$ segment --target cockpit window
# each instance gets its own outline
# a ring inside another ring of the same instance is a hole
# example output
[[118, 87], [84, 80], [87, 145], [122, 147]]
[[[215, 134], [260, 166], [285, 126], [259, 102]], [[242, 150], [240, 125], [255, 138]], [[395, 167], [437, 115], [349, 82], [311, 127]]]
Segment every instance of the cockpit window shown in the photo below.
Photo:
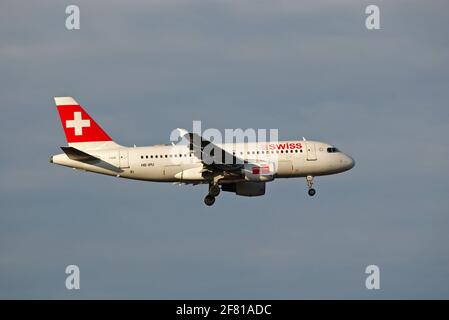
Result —
[[335, 147], [329, 147], [328, 149], [327, 147], [327, 152], [330, 153], [335, 153], [340, 151]]

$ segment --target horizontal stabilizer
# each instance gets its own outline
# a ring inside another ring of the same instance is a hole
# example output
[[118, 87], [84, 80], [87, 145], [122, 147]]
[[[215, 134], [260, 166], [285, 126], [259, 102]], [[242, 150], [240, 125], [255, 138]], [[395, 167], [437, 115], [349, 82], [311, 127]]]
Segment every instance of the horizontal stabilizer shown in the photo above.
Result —
[[100, 160], [100, 159], [96, 157], [82, 151], [73, 147], [61, 147], [61, 148], [66, 155], [72, 160], [85, 162], [86, 161], [91, 161]]

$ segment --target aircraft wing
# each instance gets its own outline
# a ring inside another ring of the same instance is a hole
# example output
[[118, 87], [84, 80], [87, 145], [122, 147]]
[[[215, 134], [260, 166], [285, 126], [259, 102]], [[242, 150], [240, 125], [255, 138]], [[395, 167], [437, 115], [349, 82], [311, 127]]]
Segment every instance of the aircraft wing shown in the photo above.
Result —
[[245, 160], [241, 159], [219, 147], [217, 145], [195, 133], [186, 133], [184, 137], [189, 141], [190, 149], [197, 158], [201, 159], [206, 168], [210, 170], [216, 170], [233, 171], [240, 170], [244, 166]]

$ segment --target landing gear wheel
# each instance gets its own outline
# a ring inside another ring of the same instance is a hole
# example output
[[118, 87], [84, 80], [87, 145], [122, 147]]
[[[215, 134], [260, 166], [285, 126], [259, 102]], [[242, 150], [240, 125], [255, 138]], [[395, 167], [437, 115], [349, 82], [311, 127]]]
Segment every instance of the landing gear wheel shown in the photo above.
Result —
[[212, 195], [208, 195], [204, 198], [204, 202], [207, 206], [211, 206], [213, 205], [215, 201], [215, 197], [211, 196]]
[[316, 194], [316, 190], [313, 187], [313, 176], [307, 176], [306, 179], [306, 181], [308, 189], [308, 195], [310, 196], [314, 196]]
[[209, 189], [209, 195], [213, 197], [215, 197], [219, 195], [221, 190], [219, 186], [217, 185], [212, 185]]

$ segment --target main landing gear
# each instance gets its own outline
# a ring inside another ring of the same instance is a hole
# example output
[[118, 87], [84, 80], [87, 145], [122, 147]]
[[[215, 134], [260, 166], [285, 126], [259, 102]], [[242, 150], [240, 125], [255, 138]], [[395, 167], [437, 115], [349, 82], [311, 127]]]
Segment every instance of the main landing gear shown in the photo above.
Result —
[[310, 196], [314, 196], [316, 194], [316, 190], [312, 187], [313, 185], [313, 176], [307, 176], [306, 179], [307, 184], [308, 188], [308, 195]]
[[221, 190], [218, 184], [210, 184], [209, 187], [209, 191], [208, 195], [204, 198], [204, 203], [208, 206], [212, 206], [215, 202], [215, 197], [218, 196]]

